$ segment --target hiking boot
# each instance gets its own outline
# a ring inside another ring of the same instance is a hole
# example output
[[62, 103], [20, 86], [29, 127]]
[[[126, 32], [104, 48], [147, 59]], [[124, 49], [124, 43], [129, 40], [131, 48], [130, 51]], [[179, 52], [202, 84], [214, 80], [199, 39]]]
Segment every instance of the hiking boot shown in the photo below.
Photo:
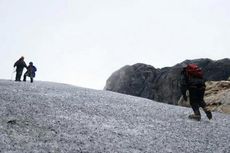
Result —
[[189, 119], [193, 119], [199, 121], [201, 120], [201, 116], [200, 115], [192, 114], [188, 116]]
[[212, 119], [212, 115], [211, 111], [206, 108], [203, 109], [208, 119], [211, 120]]
[[212, 119], [212, 115], [211, 111], [205, 111], [206, 115], [210, 121]]

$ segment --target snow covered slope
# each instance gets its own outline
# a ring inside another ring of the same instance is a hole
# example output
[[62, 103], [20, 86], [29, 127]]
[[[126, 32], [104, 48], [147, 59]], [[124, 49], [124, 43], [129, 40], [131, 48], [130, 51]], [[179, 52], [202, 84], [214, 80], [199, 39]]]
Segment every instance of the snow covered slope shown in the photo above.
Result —
[[117, 152], [132, 153], [136, 152], [177, 153], [187, 152], [192, 153], [208, 153], [212, 152], [219, 153], [230, 153], [230, 116], [218, 113], [214, 113], [214, 119], [210, 122], [203, 113], [202, 120], [198, 122], [187, 119], [187, 115], [191, 113], [191, 108], [179, 107], [155, 102], [150, 100], [124, 95], [107, 91], [100, 91], [76, 87], [69, 85], [44, 82], [36, 82], [32, 84], [28, 82], [16, 82], [4, 80], [0, 80], [0, 152], [6, 153], [41, 152], [59, 153], [96, 152]]

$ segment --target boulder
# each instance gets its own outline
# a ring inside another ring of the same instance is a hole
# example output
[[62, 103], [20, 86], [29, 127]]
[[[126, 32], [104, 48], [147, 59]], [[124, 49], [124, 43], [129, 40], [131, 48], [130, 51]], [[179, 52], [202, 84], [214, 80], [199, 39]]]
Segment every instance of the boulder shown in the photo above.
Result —
[[125, 66], [113, 73], [108, 79], [104, 88], [106, 90], [137, 96], [150, 99], [161, 102], [171, 104], [177, 105], [181, 94], [179, 86], [180, 73], [184, 64], [194, 63], [199, 65], [203, 69], [204, 73], [204, 78], [208, 81], [214, 81], [227, 80], [230, 75], [230, 59], [224, 59], [215, 61], [210, 59], [196, 59], [194, 60], [186, 60], [176, 65], [171, 67], [167, 67], [159, 69], [153, 67], [153, 66], [140, 63], [135, 64], [130, 66], [130, 65]]
[[104, 89], [107, 90], [113, 91], [125, 94], [133, 95], [150, 99], [154, 99], [154, 95], [153, 86], [152, 82], [154, 81], [157, 75], [158, 71], [158, 69], [156, 69], [152, 66], [140, 63], [131, 66], [127, 66], [129, 65], [123, 67], [119, 70], [113, 73], [111, 77], [107, 80], [106, 85]]

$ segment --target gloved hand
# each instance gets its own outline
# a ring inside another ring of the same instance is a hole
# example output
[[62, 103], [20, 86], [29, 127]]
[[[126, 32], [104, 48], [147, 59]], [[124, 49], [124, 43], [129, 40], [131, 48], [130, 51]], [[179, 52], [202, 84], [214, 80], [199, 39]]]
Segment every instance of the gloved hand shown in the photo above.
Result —
[[183, 97], [184, 101], [187, 101], [187, 96], [185, 94]]

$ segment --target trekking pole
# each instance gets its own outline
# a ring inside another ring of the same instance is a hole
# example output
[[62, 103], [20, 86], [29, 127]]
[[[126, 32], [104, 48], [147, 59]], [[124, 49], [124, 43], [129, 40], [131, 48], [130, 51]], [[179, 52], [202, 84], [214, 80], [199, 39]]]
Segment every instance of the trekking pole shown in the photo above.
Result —
[[16, 71], [15, 67], [14, 69], [13, 67], [13, 72], [11, 74], [11, 82], [13, 79], [13, 75]]

